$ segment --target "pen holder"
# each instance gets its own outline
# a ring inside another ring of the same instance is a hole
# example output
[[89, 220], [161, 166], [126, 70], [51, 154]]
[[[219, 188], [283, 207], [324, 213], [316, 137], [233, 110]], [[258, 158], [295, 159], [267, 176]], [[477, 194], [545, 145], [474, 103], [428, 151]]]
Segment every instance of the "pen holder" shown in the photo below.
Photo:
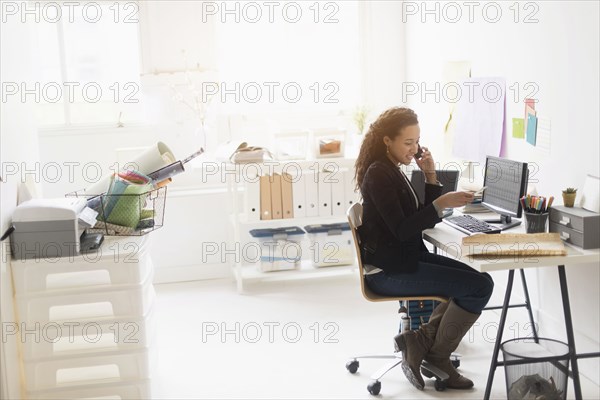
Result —
[[540, 214], [525, 212], [526, 228], [526, 233], [542, 233], [546, 232], [546, 227], [549, 213], [548, 212]]

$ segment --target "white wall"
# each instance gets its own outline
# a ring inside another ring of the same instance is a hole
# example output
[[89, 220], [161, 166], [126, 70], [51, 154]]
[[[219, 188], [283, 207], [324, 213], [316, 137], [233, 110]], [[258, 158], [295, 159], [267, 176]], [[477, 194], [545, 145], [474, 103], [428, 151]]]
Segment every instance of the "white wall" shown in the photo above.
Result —
[[[22, 103], [17, 95], [0, 104], [0, 164], [2, 168], [4, 182], [0, 182], [0, 229], [2, 233], [8, 228], [11, 214], [17, 203], [17, 189], [22, 180], [21, 172], [25, 164], [30, 170], [39, 159], [37, 133], [31, 117], [33, 113], [31, 104]], [[14, 20], [0, 25], [0, 60], [1, 82], [32, 82], [31, 62], [28, 52], [23, 50], [31, 48], [29, 26], [13, 23]], [[0, 397], [5, 398], [22, 398], [19, 382], [20, 382], [16, 336], [11, 335], [0, 341]], [[4, 333], [5, 323], [14, 323], [12, 280], [7, 262], [8, 256], [7, 240], [1, 244], [0, 259], [0, 321]], [[18, 171], [15, 175], [3, 173], [13, 171], [12, 166], [16, 166]], [[31, 186], [36, 186], [34, 181]]]
[[[408, 82], [423, 83], [431, 89], [437, 81], [444, 86], [443, 67], [448, 61], [471, 61], [473, 77], [497, 76], [506, 77], [507, 87], [517, 84], [520, 90], [518, 101], [513, 100], [514, 91], [509, 91], [506, 106], [507, 128], [507, 157], [537, 164], [537, 183], [529, 183], [530, 190], [534, 185], [540, 195], [553, 196], [562, 204], [561, 190], [568, 186], [581, 188], [586, 174], [599, 175], [599, 110], [600, 106], [599, 61], [600, 38], [599, 27], [599, 2], [575, 1], [553, 2], [529, 2], [540, 9], [520, 7], [519, 22], [515, 24], [514, 2], [496, 2], [501, 5], [502, 15], [498, 23], [489, 23], [482, 17], [483, 2], [475, 10], [473, 23], [468, 22], [468, 8], [462, 7], [462, 19], [454, 24], [444, 18], [444, 2], [429, 3], [429, 11], [438, 4], [440, 20], [436, 23], [434, 14], [427, 14], [405, 15], [407, 40], [406, 66]], [[599, 351], [599, 318], [597, 307], [599, 303], [600, 272], [597, 265], [584, 265], [571, 268], [567, 266], [573, 316], [579, 352]], [[542, 335], [566, 338], [562, 322], [562, 310], [556, 268], [544, 268], [528, 274], [533, 303], [537, 309]], [[448, 116], [448, 104], [442, 101], [436, 103], [433, 97], [408, 96], [409, 103], [419, 114], [424, 143], [432, 147], [436, 161], [445, 162], [454, 160], [447, 148], [443, 128]], [[538, 116], [551, 120], [551, 148], [548, 152], [532, 146], [520, 139], [512, 139], [512, 117], [523, 118], [524, 110], [525, 85], [528, 81], [540, 88], [536, 96]], [[580, 360], [582, 373], [597, 382], [599, 378], [598, 360]], [[504, 274], [494, 274], [499, 292], [505, 282]], [[523, 23], [523, 18], [533, 12], [538, 23]], [[447, 18], [453, 19], [455, 15], [446, 7]], [[489, 9], [488, 19], [494, 18], [494, 13]], [[422, 7], [423, 3], [407, 2]]]

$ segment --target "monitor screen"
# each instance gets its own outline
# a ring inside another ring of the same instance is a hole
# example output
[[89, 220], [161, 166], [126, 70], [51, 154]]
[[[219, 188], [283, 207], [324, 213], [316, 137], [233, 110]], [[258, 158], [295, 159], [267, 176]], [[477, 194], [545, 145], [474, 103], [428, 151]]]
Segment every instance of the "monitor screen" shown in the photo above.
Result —
[[520, 198], [525, 195], [527, 189], [528, 173], [528, 164], [496, 157], [487, 156], [484, 179], [485, 190], [482, 197], [482, 205], [489, 209], [498, 213], [505, 217], [513, 217], [520, 218], [522, 213]]
[[[436, 170], [436, 175], [439, 182], [443, 185], [442, 194], [444, 194], [452, 191], [456, 191], [459, 178], [459, 170]], [[411, 182], [421, 203], [424, 203], [425, 191], [425, 178], [424, 173], [420, 170], [413, 170], [411, 176]]]

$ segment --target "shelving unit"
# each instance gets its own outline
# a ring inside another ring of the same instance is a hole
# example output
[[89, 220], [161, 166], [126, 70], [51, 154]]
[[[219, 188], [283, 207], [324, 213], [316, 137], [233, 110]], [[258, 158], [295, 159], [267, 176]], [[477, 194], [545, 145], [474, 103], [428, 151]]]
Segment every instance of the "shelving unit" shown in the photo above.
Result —
[[[229, 205], [232, 242], [240, 244], [240, 248], [248, 243], [257, 241], [249, 235], [250, 230], [260, 228], [273, 228], [289, 226], [297, 226], [301, 227], [314, 224], [328, 224], [346, 222], [346, 215], [317, 216], [281, 219], [249, 221], [247, 215], [242, 211], [248, 203], [247, 194], [243, 180], [231, 173], [227, 178], [227, 187], [230, 201]], [[239, 256], [232, 265], [232, 270], [236, 283], [238, 292], [244, 292], [244, 282], [249, 280], [276, 281], [327, 277], [353, 273], [358, 267], [356, 262], [350, 265], [343, 265], [327, 267], [313, 267], [311, 260], [311, 253], [308, 237], [305, 235], [300, 244], [302, 257], [299, 268], [293, 270], [269, 272], [263, 272], [259, 270], [259, 263], [249, 263]], [[281, 172], [286, 164], [291, 162], [300, 167], [302, 171], [314, 170], [315, 166], [338, 165], [340, 169], [353, 169], [354, 159], [333, 158], [325, 159], [294, 161], [282, 161], [273, 168], [273, 164], [269, 165], [255, 164], [259, 170]]]

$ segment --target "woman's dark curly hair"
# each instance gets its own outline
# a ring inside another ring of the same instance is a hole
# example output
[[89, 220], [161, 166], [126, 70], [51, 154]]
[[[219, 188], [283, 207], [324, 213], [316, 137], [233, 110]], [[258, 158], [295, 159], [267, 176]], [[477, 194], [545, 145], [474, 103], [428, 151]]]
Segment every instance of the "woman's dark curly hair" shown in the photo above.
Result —
[[366, 172], [370, 165], [375, 161], [384, 157], [386, 153], [386, 146], [383, 139], [386, 135], [392, 140], [401, 133], [401, 130], [406, 127], [418, 124], [417, 116], [414, 111], [408, 108], [394, 107], [383, 112], [370, 127], [362, 143], [358, 157], [355, 164], [355, 174], [356, 188], [359, 190]]

